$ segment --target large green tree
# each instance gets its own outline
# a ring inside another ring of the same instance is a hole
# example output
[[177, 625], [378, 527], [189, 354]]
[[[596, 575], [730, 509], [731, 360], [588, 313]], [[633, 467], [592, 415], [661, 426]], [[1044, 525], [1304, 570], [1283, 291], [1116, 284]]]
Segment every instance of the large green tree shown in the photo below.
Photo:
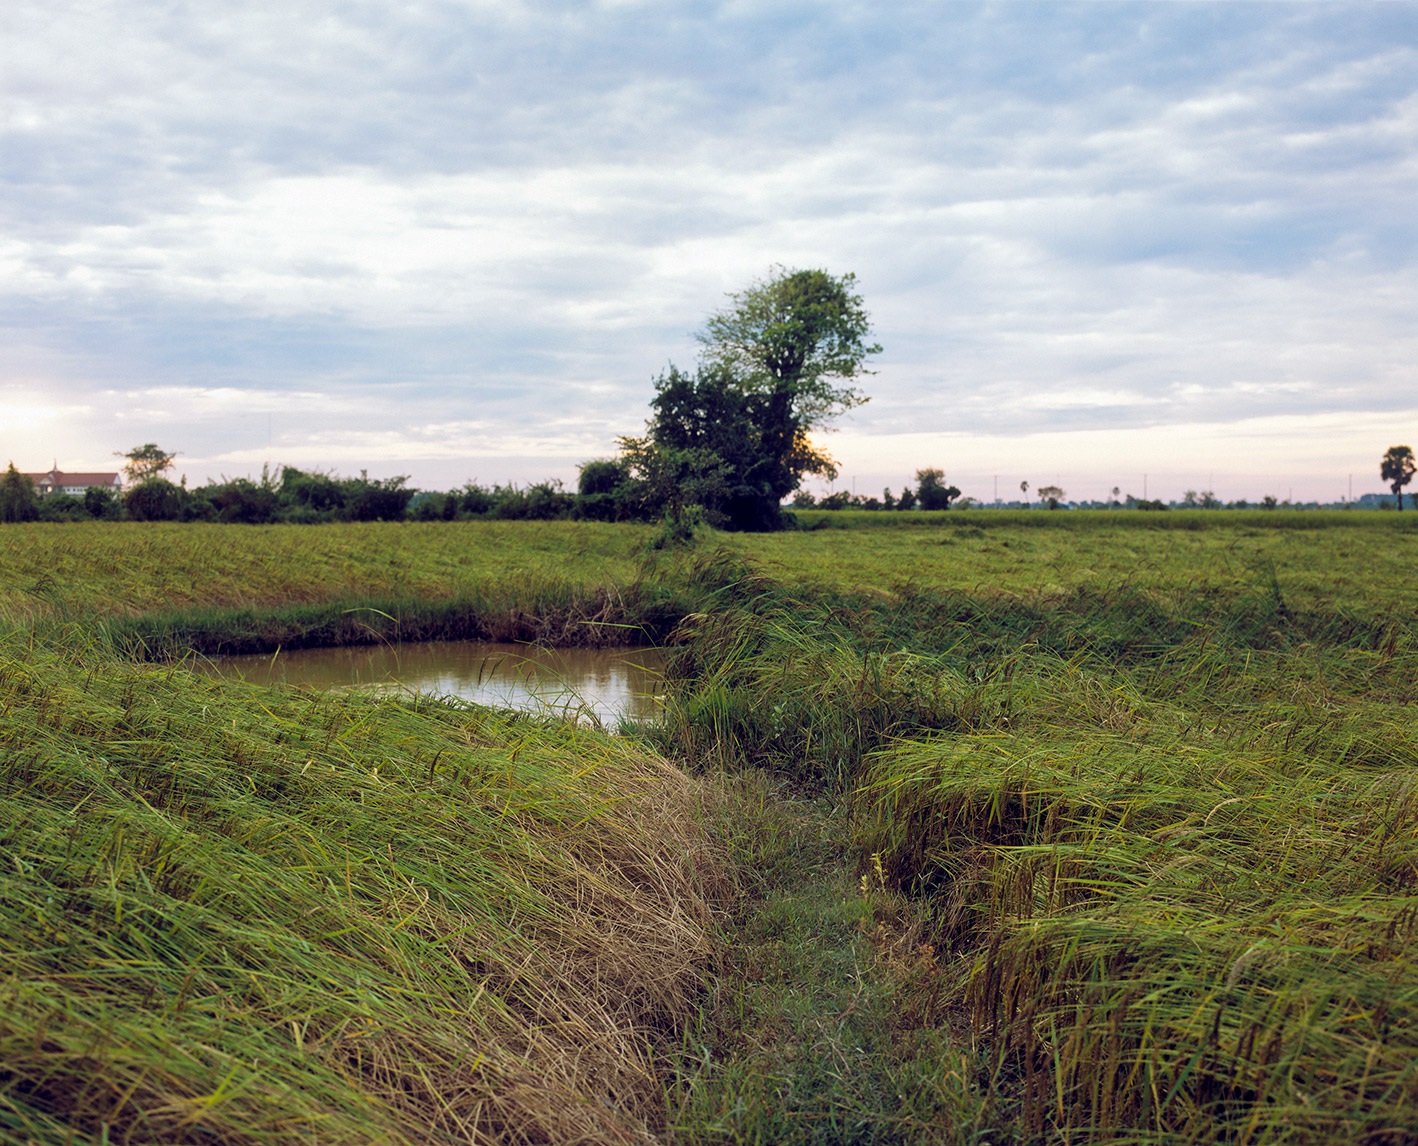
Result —
[[780, 267], [747, 289], [730, 296], [731, 305], [711, 316], [698, 336], [702, 348], [699, 367], [691, 374], [673, 367], [658, 379], [646, 439], [631, 439], [641, 451], [638, 468], [645, 468], [644, 445], [674, 452], [695, 471], [685, 476], [714, 522], [735, 530], [769, 530], [781, 527], [781, 502], [808, 474], [835, 477], [834, 461], [810, 441], [809, 432], [823, 428], [835, 417], [867, 399], [853, 383], [868, 372], [866, 360], [882, 348], [869, 342], [870, 323], [852, 273], [837, 278], [822, 270], [787, 270]]
[[1415, 458], [1412, 450], [1407, 444], [1389, 447], [1381, 462], [1381, 478], [1388, 483], [1397, 500], [1397, 506], [1401, 510], [1403, 506], [1403, 487], [1409, 483], [1415, 472]]
[[123, 470], [130, 484], [136, 484], [160, 478], [174, 463], [176, 454], [165, 451], [154, 443], [147, 443], [125, 452], [114, 455], [127, 459]]

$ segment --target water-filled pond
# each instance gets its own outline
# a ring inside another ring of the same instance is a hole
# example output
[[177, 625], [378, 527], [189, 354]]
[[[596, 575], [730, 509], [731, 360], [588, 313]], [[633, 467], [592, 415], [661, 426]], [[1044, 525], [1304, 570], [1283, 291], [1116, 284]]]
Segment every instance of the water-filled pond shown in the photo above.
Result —
[[282, 651], [275, 654], [218, 658], [210, 662], [210, 671], [263, 684], [278, 682], [324, 688], [355, 688], [372, 691], [402, 691], [454, 696], [484, 704], [574, 716], [590, 712], [610, 727], [621, 716], [644, 719], [653, 717], [662, 680], [663, 654], [657, 648], [611, 649], [539, 649], [531, 646], [474, 641], [454, 641]]

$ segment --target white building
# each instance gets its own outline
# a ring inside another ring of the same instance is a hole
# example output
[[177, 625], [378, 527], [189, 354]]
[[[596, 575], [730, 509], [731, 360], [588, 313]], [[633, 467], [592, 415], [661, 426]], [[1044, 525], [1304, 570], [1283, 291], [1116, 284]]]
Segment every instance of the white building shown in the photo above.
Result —
[[31, 473], [24, 475], [30, 478], [39, 496], [46, 496], [53, 493], [60, 493], [72, 496], [83, 496], [87, 488], [94, 486], [106, 488], [117, 494], [122, 490], [121, 474], [114, 472], [64, 472], [55, 468], [45, 473]]

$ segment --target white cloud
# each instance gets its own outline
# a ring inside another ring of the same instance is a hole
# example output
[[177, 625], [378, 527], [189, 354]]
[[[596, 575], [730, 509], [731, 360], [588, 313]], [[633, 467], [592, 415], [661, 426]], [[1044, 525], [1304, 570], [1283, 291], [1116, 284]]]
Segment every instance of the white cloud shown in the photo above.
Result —
[[[181, 435], [189, 457], [234, 460], [270, 447], [345, 466], [378, 456], [435, 472], [461, 450], [567, 467], [641, 424], [652, 375], [695, 352], [689, 334], [732, 291], [777, 263], [856, 270], [887, 352], [852, 428], [896, 443], [905, 428], [1000, 438], [1055, 433], [1104, 467], [1127, 433], [1170, 425], [1259, 426], [1263, 417], [1380, 419], [1410, 383], [1415, 346], [1418, 50], [1405, 46], [1402, 5], [901, 6], [890, 23], [857, 6], [419, 3], [164, 4], [148, 0], [94, 0], [60, 18], [32, 0], [11, 0], [0, 21], [0, 381], [33, 409], [73, 407], [46, 443], [97, 462], [132, 436]], [[294, 409], [329, 432], [285, 438], [261, 424]]]

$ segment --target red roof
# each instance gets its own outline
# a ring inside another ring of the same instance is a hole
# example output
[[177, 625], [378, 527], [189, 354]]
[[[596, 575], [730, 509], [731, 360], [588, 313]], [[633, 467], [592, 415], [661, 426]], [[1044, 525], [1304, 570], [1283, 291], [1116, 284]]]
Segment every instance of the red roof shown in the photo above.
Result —
[[119, 484], [119, 474], [115, 472], [69, 472], [52, 470], [44, 473], [32, 473], [26, 474], [36, 486], [43, 485], [58, 487], [114, 486]]

